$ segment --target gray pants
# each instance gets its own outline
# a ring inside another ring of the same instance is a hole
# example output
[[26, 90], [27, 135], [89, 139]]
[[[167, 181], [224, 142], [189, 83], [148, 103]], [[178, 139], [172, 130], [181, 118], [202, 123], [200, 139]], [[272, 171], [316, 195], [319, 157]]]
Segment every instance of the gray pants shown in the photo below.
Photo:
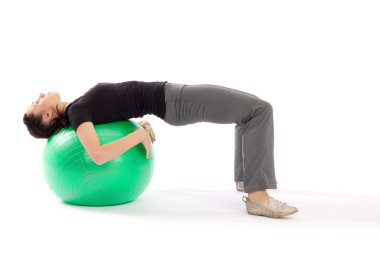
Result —
[[226, 124], [235, 123], [234, 181], [244, 181], [244, 193], [267, 189], [277, 189], [277, 183], [275, 174], [274, 157], [274, 140], [273, 113], [271, 104], [254, 95], [241, 91], [217, 85], [209, 84], [197, 84], [193, 85], [173, 83], [168, 83], [165, 87], [165, 94], [166, 110], [164, 121], [169, 124], [175, 126], [181, 126], [191, 124], [198, 122], [208, 122], [222, 124]]

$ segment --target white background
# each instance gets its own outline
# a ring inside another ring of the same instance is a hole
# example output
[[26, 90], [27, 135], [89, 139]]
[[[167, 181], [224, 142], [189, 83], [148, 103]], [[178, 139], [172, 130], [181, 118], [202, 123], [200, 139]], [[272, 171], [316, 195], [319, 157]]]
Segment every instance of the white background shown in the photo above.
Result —
[[[347, 249], [378, 252], [376, 241], [380, 226], [379, 146], [380, 140], [379, 99], [380, 71], [380, 6], [378, 1], [339, 1], [335, 0], [303, 1], [166, 1], [12, 1], [0, 1], [0, 62], [2, 157], [0, 183], [1, 237], [0, 252], [107, 252], [150, 251], [189, 252], [210, 250], [230, 252], [253, 251], [316, 252]], [[199, 123], [180, 127], [171, 126], [153, 115], [143, 116], [151, 122], [156, 135], [154, 176], [146, 191], [134, 202], [122, 206], [91, 208], [63, 204], [50, 190], [44, 180], [41, 161], [45, 140], [37, 140], [30, 137], [21, 120], [29, 103], [36, 99], [40, 92], [59, 91], [63, 101], [72, 101], [98, 82], [119, 82], [128, 80], [157, 81], [190, 84], [218, 84], [252, 93], [271, 103], [274, 110], [275, 140], [275, 160], [278, 189], [267, 191], [273, 196], [299, 208], [299, 212], [285, 219], [273, 219], [248, 215], [241, 197], [246, 194], [236, 191], [233, 176], [234, 124]]]

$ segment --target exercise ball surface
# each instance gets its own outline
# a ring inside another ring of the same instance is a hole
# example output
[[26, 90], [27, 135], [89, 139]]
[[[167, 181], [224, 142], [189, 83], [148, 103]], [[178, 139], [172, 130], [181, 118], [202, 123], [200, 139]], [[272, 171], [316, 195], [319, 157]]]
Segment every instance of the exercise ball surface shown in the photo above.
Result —
[[[63, 202], [77, 205], [94, 206], [102, 206], [123, 204], [135, 200], [147, 187], [152, 177], [154, 166], [154, 151], [152, 146], [150, 157], [146, 159], [146, 150], [142, 143], [140, 143], [128, 150], [118, 157], [101, 165], [94, 163], [82, 145], [75, 131], [69, 126], [48, 138], [43, 155], [43, 160], [44, 174], [46, 181], [50, 188]], [[103, 124], [95, 125], [95, 129], [99, 137], [101, 144], [105, 144], [123, 137], [142, 127], [136, 123], [128, 120]]]

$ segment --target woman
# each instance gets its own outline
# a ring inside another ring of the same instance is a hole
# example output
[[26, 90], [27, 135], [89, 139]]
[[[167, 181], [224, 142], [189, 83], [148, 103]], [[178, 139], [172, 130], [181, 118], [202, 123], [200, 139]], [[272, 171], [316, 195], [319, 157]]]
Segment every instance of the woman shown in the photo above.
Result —
[[89, 156], [99, 165], [115, 158], [141, 142], [146, 150], [146, 156], [150, 157], [151, 142], [155, 140], [155, 135], [148, 121], [138, 122], [144, 127], [113, 142], [101, 145], [93, 125], [141, 117], [147, 114], [153, 114], [162, 119], [170, 125], [179, 126], [201, 122], [209, 122], [223, 124], [235, 123], [235, 181], [237, 190], [247, 192], [249, 197], [243, 196], [248, 214], [259, 215], [270, 217], [284, 217], [295, 213], [299, 210], [270, 196], [265, 189], [277, 189], [277, 183], [275, 173], [273, 152], [274, 140], [273, 113], [271, 104], [252, 94], [221, 86], [208, 84], [191, 85], [165, 82], [128, 81], [119, 83], [100, 83], [91, 88], [83, 95], [71, 102], [62, 102], [59, 93], [55, 92], [45, 94], [41, 93], [38, 99], [29, 106], [23, 119], [31, 135], [37, 138], [47, 138], [64, 127], [72, 125]]

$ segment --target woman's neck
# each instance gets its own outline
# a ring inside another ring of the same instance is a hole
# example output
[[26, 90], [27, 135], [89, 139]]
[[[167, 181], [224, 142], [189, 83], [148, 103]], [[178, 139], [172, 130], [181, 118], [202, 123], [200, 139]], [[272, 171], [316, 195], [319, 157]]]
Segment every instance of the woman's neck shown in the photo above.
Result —
[[58, 104], [58, 108], [59, 112], [63, 114], [63, 116], [67, 107], [71, 102], [61, 102]]

